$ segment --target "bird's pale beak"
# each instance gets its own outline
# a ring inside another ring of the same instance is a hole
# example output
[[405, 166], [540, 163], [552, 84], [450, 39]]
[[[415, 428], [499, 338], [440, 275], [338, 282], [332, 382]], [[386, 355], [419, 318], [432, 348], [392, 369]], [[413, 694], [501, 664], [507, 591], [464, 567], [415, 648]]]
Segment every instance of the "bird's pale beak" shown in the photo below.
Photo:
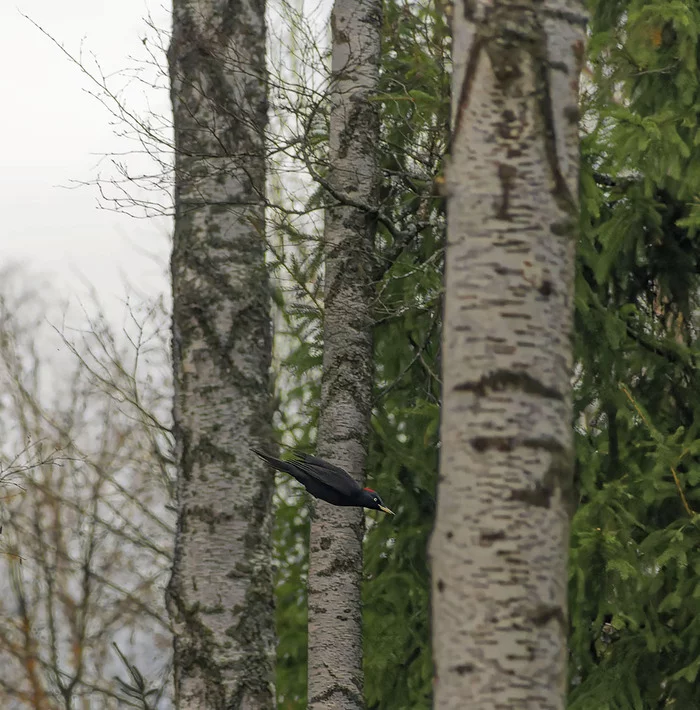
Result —
[[380, 504], [379, 509], [382, 511], [386, 513], [391, 515], [395, 515], [395, 513], [388, 508]]

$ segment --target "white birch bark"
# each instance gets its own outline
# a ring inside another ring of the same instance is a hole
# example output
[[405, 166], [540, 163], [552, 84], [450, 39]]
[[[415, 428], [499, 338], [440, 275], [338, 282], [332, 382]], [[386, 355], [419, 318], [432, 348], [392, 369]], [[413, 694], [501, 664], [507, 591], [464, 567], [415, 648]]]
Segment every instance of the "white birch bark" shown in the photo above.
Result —
[[572, 474], [571, 333], [578, 184], [578, 80], [584, 48], [585, 13], [577, 0], [460, 0], [453, 8], [452, 146], [447, 176], [448, 233], [443, 351], [443, 405], [437, 519], [431, 542], [435, 681], [435, 707], [440, 710], [563, 709], [566, 677], [568, 496]]
[[[364, 478], [373, 373], [371, 321], [371, 270], [375, 225], [370, 212], [362, 207], [375, 206], [379, 181], [377, 149], [379, 125], [377, 106], [368, 100], [377, 87], [382, 11], [380, 0], [336, 0], [332, 15], [332, 75], [328, 188], [330, 205], [326, 211], [325, 244], [324, 346], [322, 396], [318, 436], [318, 454], [349, 471], [361, 483]], [[309, 626], [308, 705], [311, 710], [358, 710], [363, 708], [362, 636], [361, 602], [363, 514], [359, 508], [337, 508], [318, 500], [311, 528], [309, 577]]]
[[175, 373], [175, 431], [179, 454], [178, 523], [173, 572], [166, 599], [175, 633], [175, 678], [177, 706], [182, 709], [266, 710], [274, 706], [273, 666], [274, 629], [270, 542], [273, 477], [263, 462], [249, 452], [250, 445], [269, 448], [271, 426], [269, 369], [271, 354], [270, 289], [264, 261], [264, 216], [266, 96], [264, 0], [174, 0], [172, 38], [169, 55], [176, 150], [176, 217], [172, 261], [173, 299], [173, 357]]

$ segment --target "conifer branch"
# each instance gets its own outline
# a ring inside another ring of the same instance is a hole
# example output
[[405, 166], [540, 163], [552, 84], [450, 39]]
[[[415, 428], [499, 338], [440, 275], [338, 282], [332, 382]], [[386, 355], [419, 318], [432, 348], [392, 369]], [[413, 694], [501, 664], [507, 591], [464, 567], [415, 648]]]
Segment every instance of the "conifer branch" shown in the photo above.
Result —
[[[621, 383], [620, 382], [619, 387], [625, 394], [637, 413], [652, 434], [655, 431], [646, 416], [633, 397], [630, 391], [625, 384]], [[688, 515], [692, 518], [695, 514], [695, 511], [690, 507], [680, 483], [677, 473], [674, 466], [669, 466], [670, 470], [681, 499], [683, 505]]]

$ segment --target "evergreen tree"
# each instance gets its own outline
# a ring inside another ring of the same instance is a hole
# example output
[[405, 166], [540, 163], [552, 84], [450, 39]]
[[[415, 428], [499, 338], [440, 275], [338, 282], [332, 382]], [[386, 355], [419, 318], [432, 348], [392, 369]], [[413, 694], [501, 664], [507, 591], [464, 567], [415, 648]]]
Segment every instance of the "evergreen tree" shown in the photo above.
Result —
[[433, 673], [429, 628], [429, 577], [426, 548], [434, 519], [440, 409], [440, 339], [442, 315], [442, 277], [445, 235], [444, 201], [440, 179], [443, 157], [447, 149], [449, 102], [449, 30], [443, 4], [430, 0], [409, 4], [399, 1], [385, 0], [381, 93], [382, 209], [387, 221], [380, 225], [376, 259], [375, 352], [376, 374], [369, 470], [370, 483], [396, 506], [397, 519], [383, 519], [368, 528], [365, 540], [364, 628], [367, 707], [377, 710], [404, 707], [416, 710], [431, 707]]
[[[378, 193], [377, 238], [372, 261], [375, 383], [367, 484], [381, 491], [386, 500], [398, 502], [397, 519], [370, 518], [364, 542], [365, 559], [363, 588], [365, 696], [369, 708], [430, 707], [432, 672], [428, 626], [428, 576], [426, 549], [434, 509], [440, 393], [439, 360], [444, 214], [438, 179], [447, 143], [447, 114], [449, 105], [448, 56], [448, 29], [443, 5], [432, 2], [407, 4], [390, 0], [384, 3], [379, 93], [376, 100], [381, 110], [381, 136], [377, 147], [383, 178]], [[284, 326], [279, 335], [295, 344], [282, 369], [291, 375], [292, 385], [283, 392], [281, 432], [292, 435], [295, 445], [305, 449], [314, 438], [319, 396], [318, 372], [321, 349], [318, 276], [318, 246], [312, 233], [295, 233], [286, 220], [283, 228], [294, 244], [295, 259], [281, 255], [276, 263], [286, 280], [298, 285], [282, 299]], [[303, 587], [307, 562], [305, 546], [296, 547], [308, 526], [305, 501], [279, 497], [275, 550], [278, 558], [278, 700], [282, 708], [305, 708], [305, 623]], [[312, 209], [317, 201], [314, 195], [306, 208]]]
[[698, 390], [696, 313], [700, 251], [698, 240], [700, 176], [698, 49], [700, 7], [693, 1], [599, 1], [591, 2], [590, 72], [583, 97], [582, 225], [576, 289], [576, 352], [578, 363], [575, 389], [578, 508], [574, 518], [570, 570], [570, 707], [579, 710], [591, 708], [688, 708], [700, 706], [699, 606], [700, 532], [695, 511], [700, 495]]
[[[370, 516], [364, 540], [365, 563], [363, 588], [365, 699], [370, 708], [430, 707], [432, 672], [428, 626], [428, 573], [425, 549], [433, 519], [439, 415], [439, 346], [444, 218], [438, 178], [447, 144], [447, 114], [449, 105], [448, 54], [449, 35], [443, 6], [433, 2], [406, 4], [389, 0], [384, 5], [379, 93], [376, 99], [381, 111], [381, 133], [378, 149], [383, 178], [377, 196], [377, 237], [372, 262], [375, 382], [367, 484], [398, 504], [397, 519]], [[279, 251], [276, 263], [286, 282], [297, 286], [281, 295], [283, 326], [279, 335], [295, 345], [281, 366], [292, 382], [280, 394], [282, 401], [281, 433], [291, 434], [296, 446], [305, 449], [314, 438], [320, 394], [318, 376], [321, 349], [317, 234], [296, 233], [287, 219], [282, 229], [294, 245], [294, 259]], [[279, 497], [275, 548], [278, 561], [278, 703], [284, 709], [305, 708], [305, 615], [303, 609], [307, 559], [305, 545], [298, 546], [308, 526], [306, 501]], [[306, 209], [318, 203], [313, 196]]]

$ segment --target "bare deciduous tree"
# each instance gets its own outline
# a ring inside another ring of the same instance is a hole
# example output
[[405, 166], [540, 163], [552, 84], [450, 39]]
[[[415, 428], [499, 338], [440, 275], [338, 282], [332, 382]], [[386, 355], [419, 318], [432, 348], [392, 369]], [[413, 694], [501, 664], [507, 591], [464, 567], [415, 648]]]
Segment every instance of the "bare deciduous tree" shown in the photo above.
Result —
[[[169, 678], [171, 634], [162, 596], [171, 562], [174, 516], [168, 508], [173, 480], [172, 442], [168, 423], [170, 392], [164, 309], [160, 305], [144, 310], [131, 308], [123, 333], [115, 333], [102, 318], [82, 314], [84, 328], [72, 331], [66, 323], [60, 333], [47, 327], [43, 318], [46, 307], [37, 296], [10, 292], [22, 275], [4, 274], [0, 310], [0, 367], [2, 447], [0, 467], [8, 476], [0, 501], [3, 523], [0, 541], [0, 666], [0, 706], [4, 708], [65, 709], [88, 704], [91, 708], [156, 707], [162, 700]], [[148, 706], [124, 690], [129, 686], [114, 679], [125, 672], [113, 643], [148, 679]], [[13, 453], [25, 447], [20, 457]]]

